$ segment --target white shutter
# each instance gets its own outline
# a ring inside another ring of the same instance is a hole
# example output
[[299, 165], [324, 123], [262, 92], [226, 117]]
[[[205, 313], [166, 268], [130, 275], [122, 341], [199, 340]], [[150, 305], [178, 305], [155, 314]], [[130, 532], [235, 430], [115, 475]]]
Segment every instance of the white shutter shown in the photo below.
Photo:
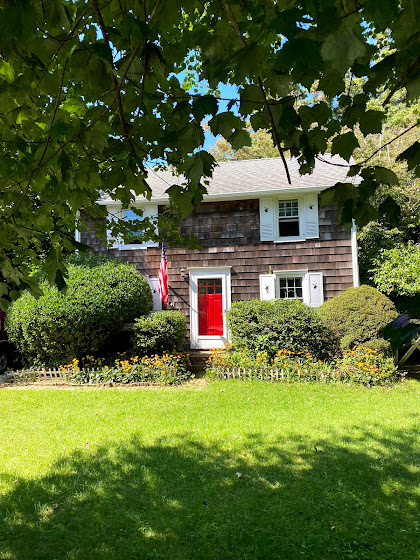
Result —
[[261, 198], [259, 202], [260, 206], [260, 241], [273, 241], [275, 236], [275, 207], [274, 202], [272, 198]]
[[[121, 206], [107, 206], [108, 220], [113, 221], [118, 221], [121, 217]], [[111, 247], [115, 249], [119, 249], [122, 243], [122, 239], [119, 237], [115, 237], [113, 238], [110, 230], [107, 230], [107, 240], [111, 245]]]
[[275, 282], [276, 276], [273, 274], [264, 274], [260, 276], [260, 300], [270, 300], [275, 299]]
[[[146, 218], [157, 218], [158, 214], [158, 205], [156, 204], [148, 204], [144, 207], [143, 212], [143, 217]], [[143, 245], [147, 247], [155, 247], [159, 246], [159, 242], [151, 241], [153, 240], [149, 240], [143, 243]], [[158, 234], [158, 229], [157, 227], [155, 228], [156, 234]]]
[[158, 285], [159, 279], [157, 278], [149, 278], [148, 280], [150, 287], [152, 291], [154, 308], [153, 307], [153, 311], [161, 311], [162, 309], [162, 304], [158, 290]]
[[318, 209], [318, 194], [311, 194], [306, 194], [303, 200], [305, 211], [305, 219], [306, 223], [305, 225], [306, 233], [305, 238], [319, 238], [319, 232]]
[[309, 289], [309, 305], [313, 307], [319, 307], [324, 302], [323, 285], [323, 278], [322, 273], [308, 273], [307, 277], [308, 281]]

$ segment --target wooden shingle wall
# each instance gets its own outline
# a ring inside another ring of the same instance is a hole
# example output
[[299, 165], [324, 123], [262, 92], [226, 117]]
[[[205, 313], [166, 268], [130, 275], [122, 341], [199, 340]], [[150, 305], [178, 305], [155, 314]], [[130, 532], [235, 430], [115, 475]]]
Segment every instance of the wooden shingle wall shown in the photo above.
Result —
[[[189, 284], [181, 279], [180, 270], [192, 267], [210, 267], [231, 266], [231, 278], [232, 300], [259, 298], [259, 274], [269, 273], [269, 266], [274, 271], [307, 269], [312, 272], [322, 272], [324, 277], [324, 298], [329, 299], [353, 285], [351, 246], [350, 233], [335, 224], [336, 213], [333, 207], [320, 207], [319, 224], [321, 238], [298, 242], [275, 243], [271, 242], [260, 242], [259, 211], [259, 200], [245, 200], [241, 201], [209, 202], [204, 203], [198, 207], [193, 215], [185, 219], [181, 225], [181, 232], [186, 235], [197, 236], [203, 247], [202, 251], [192, 250], [180, 247], [167, 247], [169, 294], [170, 308], [180, 309], [189, 317]], [[91, 247], [96, 252], [107, 253], [134, 264], [139, 271], [152, 278], [158, 277], [161, 252], [160, 247], [150, 247], [146, 249], [125, 250], [107, 249], [97, 238], [94, 231], [94, 223], [91, 221], [86, 232], [81, 232], [81, 241]]]

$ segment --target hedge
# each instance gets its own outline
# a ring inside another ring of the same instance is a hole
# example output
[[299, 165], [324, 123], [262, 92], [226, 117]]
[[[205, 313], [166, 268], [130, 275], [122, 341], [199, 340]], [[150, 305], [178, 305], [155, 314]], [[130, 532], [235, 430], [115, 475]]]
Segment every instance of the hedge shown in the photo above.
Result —
[[59, 292], [56, 287], [42, 282], [43, 295], [38, 300], [26, 292], [10, 306], [7, 316], [7, 328], [10, 340], [15, 344], [27, 362], [53, 366], [65, 363], [76, 357], [97, 352], [104, 348], [121, 329], [126, 322], [132, 322], [135, 318], [149, 313], [153, 307], [153, 297], [147, 280], [130, 265], [112, 261], [100, 263], [96, 266], [88, 265], [68, 265], [69, 276], [67, 281], [68, 287], [65, 292]]
[[273, 357], [279, 350], [302, 351], [307, 351], [317, 358], [323, 359], [335, 354], [338, 348], [338, 342], [331, 330], [317, 314], [315, 310], [296, 300], [284, 300], [277, 299], [269, 301], [252, 300], [235, 302], [227, 313], [227, 322], [234, 347], [240, 350], [246, 348], [255, 355], [260, 352], [266, 352], [269, 357]]
[[349, 288], [337, 296], [326, 302], [317, 310], [319, 315], [339, 337], [342, 349], [351, 349], [355, 346], [362, 345], [382, 351], [389, 351], [389, 344], [381, 337], [385, 328], [398, 314], [395, 306], [389, 298], [371, 286], [364, 285], [354, 288]]
[[186, 337], [186, 319], [184, 314], [179, 311], [165, 311], [153, 313], [151, 316], [138, 318], [135, 323], [133, 340], [135, 353], [144, 356], [146, 355], [159, 354], [166, 351], [182, 350]]

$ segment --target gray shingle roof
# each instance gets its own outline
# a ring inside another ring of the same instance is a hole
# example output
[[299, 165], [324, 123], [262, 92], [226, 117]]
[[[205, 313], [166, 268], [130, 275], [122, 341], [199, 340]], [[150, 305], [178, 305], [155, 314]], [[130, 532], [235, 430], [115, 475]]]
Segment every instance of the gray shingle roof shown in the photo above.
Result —
[[[352, 182], [356, 184], [360, 181], [358, 177], [346, 178], [349, 167], [347, 162], [338, 156], [332, 156], [328, 154], [323, 156], [321, 160], [316, 160], [315, 168], [312, 174], [300, 175], [298, 162], [296, 158], [286, 158], [291, 177], [292, 185], [288, 184], [285, 170], [281, 158], [274, 158], [247, 160], [237, 160], [219, 163], [214, 170], [212, 178], [207, 188], [209, 197], [227, 196], [231, 197], [237, 194], [240, 199], [246, 194], [254, 194], [286, 190], [307, 189], [317, 189], [321, 190], [331, 186], [338, 182]], [[171, 185], [183, 183], [184, 178], [175, 176], [170, 171], [158, 172], [151, 170], [148, 177], [148, 182], [152, 190], [152, 199], [162, 199], [167, 197], [166, 191]], [[106, 195], [102, 200], [110, 199]]]

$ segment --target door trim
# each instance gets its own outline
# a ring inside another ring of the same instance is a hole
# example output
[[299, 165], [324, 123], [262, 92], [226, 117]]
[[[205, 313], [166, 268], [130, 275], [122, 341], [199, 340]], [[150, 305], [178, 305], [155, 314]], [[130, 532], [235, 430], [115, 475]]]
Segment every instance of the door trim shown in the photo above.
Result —
[[[226, 311], [231, 307], [231, 266], [224, 266], [222, 267], [189, 267], [190, 305], [190, 345], [191, 349], [201, 349], [222, 348], [228, 342], [228, 338], [226, 320]], [[205, 336], [199, 336], [198, 331], [198, 279], [222, 278], [222, 301], [223, 323], [223, 335]]]

